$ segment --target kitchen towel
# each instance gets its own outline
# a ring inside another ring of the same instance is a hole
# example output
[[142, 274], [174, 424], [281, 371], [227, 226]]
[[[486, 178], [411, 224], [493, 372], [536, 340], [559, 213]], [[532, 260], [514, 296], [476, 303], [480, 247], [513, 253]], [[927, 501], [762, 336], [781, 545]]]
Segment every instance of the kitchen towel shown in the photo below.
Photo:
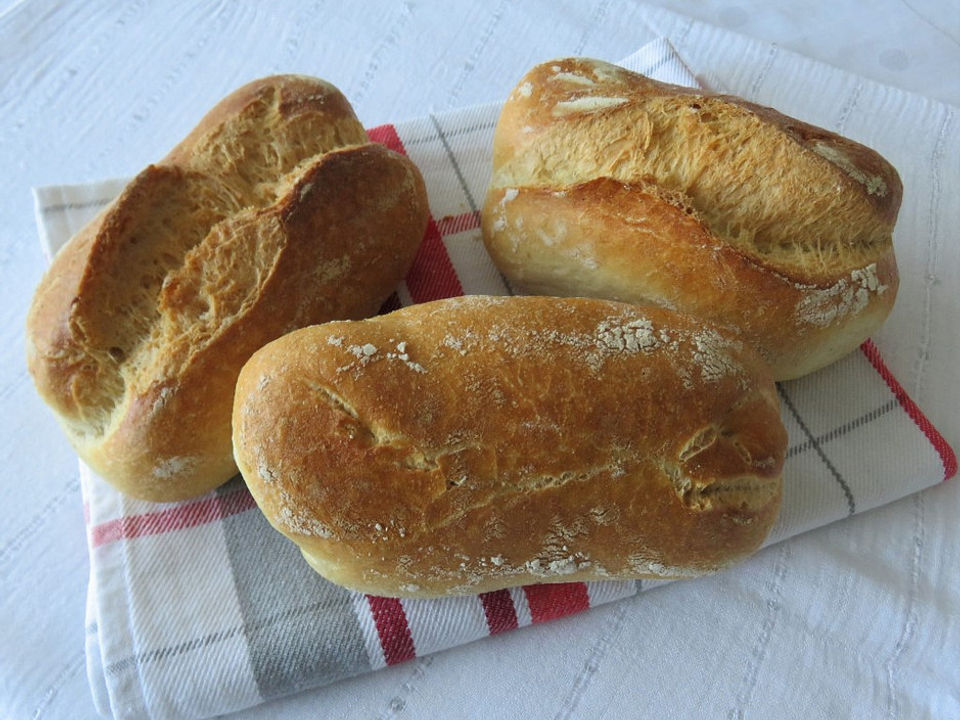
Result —
[[[574, 613], [658, 585], [652, 582], [573, 583], [527, 587], [462, 598], [424, 601], [369, 597], [332, 586], [307, 568], [296, 549], [268, 526], [238, 478], [202, 499], [159, 505], [123, 497], [82, 466], [91, 564], [87, 630], [88, 674], [98, 710], [116, 717], [203, 717], [230, 711], [500, 632]], [[887, 366], [886, 358], [889, 330], [833, 366], [814, 375], [780, 385], [783, 414], [791, 439], [785, 478], [784, 506], [770, 543], [900, 498], [950, 476], [957, 470], [953, 451]], [[407, 304], [460, 294], [502, 294], [510, 292], [485, 253], [479, 234], [478, 210], [489, 177], [491, 140], [500, 105], [488, 105], [370, 129], [371, 138], [411, 157], [425, 174], [433, 215], [415, 265], [391, 303]], [[125, 183], [115, 181], [81, 186], [39, 188], [35, 193], [40, 236], [51, 253], [115, 196]], [[647, 45], [622, 65], [674, 84], [695, 85], [696, 79], [665, 40]], [[850, 89], [837, 130], [864, 116], [875, 121], [872, 99], [883, 91], [838, 71], [829, 71], [833, 81]], [[896, 237], [901, 258], [915, 246], [900, 242], [926, 227], [938, 208], [905, 206]], [[774, 49], [753, 62], [759, 72], [746, 87], [727, 88], [717, 79], [700, 75], [699, 81], [764, 102], [757, 94], [779, 53]], [[830, 126], [813, 108], [804, 118]], [[913, 177], [899, 165], [908, 189]]]

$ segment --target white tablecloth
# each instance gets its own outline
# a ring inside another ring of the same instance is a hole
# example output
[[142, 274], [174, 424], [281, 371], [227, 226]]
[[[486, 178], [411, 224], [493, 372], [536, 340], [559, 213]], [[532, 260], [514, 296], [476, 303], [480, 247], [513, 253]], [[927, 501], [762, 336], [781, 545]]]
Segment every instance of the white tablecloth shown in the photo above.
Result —
[[[0, 11], [0, 194], [2, 327], [0, 394], [4, 404], [2, 446], [6, 500], [0, 513], [0, 717], [95, 717], [84, 672], [83, 603], [87, 573], [76, 460], [33, 391], [23, 365], [22, 318], [44, 264], [35, 235], [29, 187], [128, 175], [166, 152], [215, 100], [245, 80], [271, 72], [298, 71], [322, 75], [342, 88], [367, 126], [503, 97], [528, 66], [557, 55], [582, 54], [616, 61], [659, 33], [670, 37], [708, 86], [735, 86], [738, 68], [698, 66], [703, 49], [686, 41], [703, 36], [699, 25], [643, 7], [593, 0], [581, 3], [359, 3], [353, 8], [302, 3], [125, 4], [24, 1]], [[776, 546], [730, 574], [664, 588], [569, 619], [492, 638], [245, 712], [250, 717], [538, 717], [960, 717], [960, 583], [957, 578], [959, 490], [954, 482]], [[862, 3], [843, 1], [828, 3], [672, 3], [673, 7], [704, 20], [816, 57], [880, 81], [960, 106], [960, 10], [956, 2]], [[926, 353], [886, 359], [955, 447], [959, 436], [957, 387], [928, 379], [950, 379], [957, 343], [955, 299], [926, 332]], [[956, 186], [917, 200], [929, 204], [932, 242], [916, 280], [931, 299], [940, 296], [943, 282], [956, 282], [956, 224], [937, 220], [956, 212]], [[957, 176], [957, 148], [938, 149], [937, 137], [909, 137], [903, 143], [919, 152], [946, 152], [945, 168]], [[783, 61], [780, 50], [768, 47], [753, 60], [774, 68]], [[764, 88], [755, 88], [789, 105], [790, 83]], [[943, 132], [955, 129], [960, 117], [947, 111]]]

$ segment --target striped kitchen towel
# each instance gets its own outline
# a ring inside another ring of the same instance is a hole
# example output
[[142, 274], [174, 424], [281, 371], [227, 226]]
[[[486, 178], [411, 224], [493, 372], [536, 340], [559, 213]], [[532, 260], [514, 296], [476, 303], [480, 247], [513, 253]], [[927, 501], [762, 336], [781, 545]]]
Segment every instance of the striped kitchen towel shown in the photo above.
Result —
[[[87, 661], [90, 683], [98, 709], [117, 718], [213, 716], [495, 634], [567, 615], [628, 596], [658, 583], [622, 582], [547, 584], [442, 600], [401, 600], [367, 596], [331, 585], [308, 568], [296, 548], [267, 524], [239, 477], [203, 498], [179, 503], [153, 504], [122, 496], [81, 465], [91, 567], [87, 616]], [[817, 374], [780, 385], [783, 414], [790, 435], [783, 512], [771, 536], [770, 543], [903, 497], [953, 475], [958, 467], [952, 450], [886, 366], [880, 342], [867, 341], [860, 350]], [[415, 265], [385, 309], [462, 294], [506, 294], [511, 292], [486, 254], [480, 237], [478, 212], [489, 176], [492, 135], [500, 107], [488, 105], [371, 129], [371, 138], [409, 156], [424, 173], [433, 213]], [[52, 253], [120, 191], [124, 181], [36, 189], [38, 227], [48, 253]], [[695, 85], [695, 80], [666, 41], [656, 41], [623, 62], [624, 66], [676, 84]], [[925, 223], [922, 212], [907, 212], [906, 224]]]

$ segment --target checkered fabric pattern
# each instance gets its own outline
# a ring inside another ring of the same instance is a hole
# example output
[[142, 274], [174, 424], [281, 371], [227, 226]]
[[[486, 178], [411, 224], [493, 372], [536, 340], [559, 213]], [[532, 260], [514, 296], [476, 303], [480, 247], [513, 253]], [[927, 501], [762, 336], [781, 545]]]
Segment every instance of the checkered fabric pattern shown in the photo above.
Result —
[[[575, 613], [656, 586], [655, 582], [572, 583], [534, 586], [441, 600], [402, 600], [367, 596], [332, 585], [309, 569], [294, 546], [267, 524], [239, 477], [205, 497], [181, 503], [153, 504], [121, 496], [81, 464], [91, 566], [87, 616], [87, 671], [98, 710], [118, 718], [153, 716], [205, 717], [238, 709], [509, 630]], [[779, 385], [784, 420], [790, 436], [782, 514], [768, 541], [772, 543], [899, 498], [954, 475], [958, 465], [952, 450], [885, 365], [880, 348], [870, 339], [856, 352], [817, 374]], [[432, 217], [414, 267], [383, 310], [460, 294], [508, 294], [513, 292], [486, 255], [479, 232], [479, 210], [489, 177], [492, 136], [500, 107], [489, 105], [371, 129], [370, 138], [408, 156], [421, 168], [429, 191]], [[38, 225], [47, 250], [52, 253], [122, 189], [123, 180], [94, 185], [42, 188], [36, 191]], [[666, 41], [656, 41], [623, 62], [626, 67], [675, 84], [695, 85], [695, 80]]]

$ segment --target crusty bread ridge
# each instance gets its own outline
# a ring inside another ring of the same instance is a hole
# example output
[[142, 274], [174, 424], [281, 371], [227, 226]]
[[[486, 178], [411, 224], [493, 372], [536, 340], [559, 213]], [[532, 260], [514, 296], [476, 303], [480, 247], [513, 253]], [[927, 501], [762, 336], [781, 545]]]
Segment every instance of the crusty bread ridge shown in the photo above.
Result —
[[476, 593], [528, 583], [647, 577], [688, 577], [718, 570], [749, 554], [761, 544], [778, 512], [786, 442], [775, 387], [763, 360], [731, 333], [667, 310], [592, 299], [470, 296], [408, 307], [373, 319], [313, 326], [285, 335], [254, 354], [239, 376], [234, 407], [234, 449], [243, 476], [268, 521], [297, 544], [313, 568], [337, 584], [379, 595], [419, 597]]
[[719, 96], [661, 83], [596, 60], [565, 59], [538, 65], [521, 80], [504, 106], [495, 135], [492, 180], [483, 212], [483, 238], [498, 267], [517, 287], [540, 294], [596, 296], [637, 303], [653, 303], [691, 313], [738, 330], [772, 365], [776, 379], [798, 377], [828, 364], [854, 348], [881, 324], [892, 308], [899, 282], [891, 237], [903, 190], [895, 169], [876, 152], [837, 135], [735, 97]]
[[219, 103], [165, 159], [141, 172], [112, 204], [58, 253], [37, 290], [28, 318], [27, 340], [28, 366], [45, 401], [52, 406], [79, 456], [122, 491], [140, 498], [167, 502], [200, 494], [228, 480], [236, 472], [230, 440], [230, 414], [236, 378], [244, 362], [263, 344], [293, 329], [326, 320], [364, 317], [375, 313], [409, 268], [424, 231], [428, 212], [423, 180], [410, 160], [370, 142], [345, 98], [335, 87], [314, 78], [287, 75], [266, 78], [242, 87]]

